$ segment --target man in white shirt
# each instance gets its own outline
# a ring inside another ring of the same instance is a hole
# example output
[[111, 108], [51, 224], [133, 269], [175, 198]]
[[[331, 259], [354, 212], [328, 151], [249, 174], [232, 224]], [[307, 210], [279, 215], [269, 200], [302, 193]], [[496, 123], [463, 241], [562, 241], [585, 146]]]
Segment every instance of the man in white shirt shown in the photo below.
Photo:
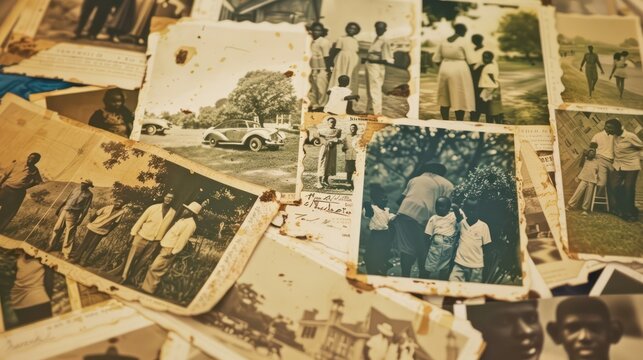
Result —
[[614, 137], [614, 145], [613, 149], [614, 153], [613, 171], [608, 180], [608, 187], [610, 191], [609, 201], [610, 205], [610, 210], [627, 221], [638, 221], [638, 210], [635, 204], [636, 187], [638, 175], [641, 169], [641, 152], [643, 149], [643, 141], [635, 134], [624, 129], [620, 121], [614, 118], [606, 121], [605, 127], [605, 131]]
[[454, 267], [449, 277], [449, 281], [468, 282], [482, 282], [482, 277], [484, 265], [484, 246], [491, 243], [491, 237], [488, 225], [479, 219], [479, 209], [478, 201], [473, 199], [466, 199], [463, 208], [466, 217], [461, 221], [460, 230], [460, 239], [456, 254]]
[[145, 210], [130, 231], [132, 244], [125, 265], [122, 276], [122, 282], [130, 281], [131, 282], [142, 269], [149, 259], [154, 259], [160, 249], [160, 241], [163, 237], [174, 219], [176, 212], [171, 206], [174, 196], [172, 193], [167, 193], [164, 198], [162, 203], [152, 205]]
[[364, 60], [365, 64], [367, 81], [367, 113], [377, 115], [382, 114], [382, 88], [385, 77], [385, 66], [395, 63], [390, 43], [384, 36], [387, 29], [387, 24], [381, 21], [375, 22], [375, 31], [377, 35], [374, 41], [370, 46], [368, 52], [368, 57]]
[[153, 294], [156, 290], [158, 285], [173, 263], [175, 258], [185, 247], [189, 240], [196, 230], [196, 224], [195, 219], [202, 207], [198, 202], [192, 202], [187, 206], [183, 204], [184, 210], [180, 219], [173, 225], [160, 242], [161, 250], [152, 263], [149, 268], [142, 286], [142, 290], [148, 293]]
[[329, 79], [329, 68], [328, 68], [331, 45], [330, 41], [325, 36], [327, 31], [321, 23], [316, 22], [311, 25], [310, 30], [313, 40], [311, 47], [311, 56], [310, 65], [311, 69], [310, 82], [311, 86], [309, 98], [310, 102], [309, 108], [313, 111], [323, 107], [327, 101], [327, 94]]
[[363, 357], [368, 360], [385, 360], [391, 346], [393, 346], [392, 340], [394, 335], [392, 326], [387, 323], [381, 323], [377, 325], [379, 333], [371, 337], [366, 343], [363, 349]]
[[596, 185], [599, 187], [603, 187], [607, 185], [608, 177], [609, 173], [613, 170], [612, 165], [614, 158], [614, 153], [613, 149], [614, 143], [614, 138], [611, 134], [610, 136], [605, 129], [597, 133], [592, 137], [591, 142], [597, 144], [596, 155], [599, 162], [598, 180]]

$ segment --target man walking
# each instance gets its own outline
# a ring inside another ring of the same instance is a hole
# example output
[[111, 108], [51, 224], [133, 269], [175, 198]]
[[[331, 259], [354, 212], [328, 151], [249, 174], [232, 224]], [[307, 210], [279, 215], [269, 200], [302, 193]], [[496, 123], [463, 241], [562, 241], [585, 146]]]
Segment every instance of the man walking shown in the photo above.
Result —
[[160, 241], [163, 237], [174, 219], [176, 212], [171, 206], [174, 196], [172, 193], [167, 193], [164, 198], [162, 203], [155, 204], [147, 208], [139, 218], [130, 231], [132, 242], [122, 276], [122, 282], [131, 281], [142, 269], [148, 259], [154, 259], [160, 249]]
[[126, 211], [122, 200], [116, 200], [113, 205], [106, 206], [98, 210], [94, 215], [90, 217], [90, 222], [87, 226], [87, 231], [83, 241], [71, 252], [70, 261], [85, 266], [87, 261], [91, 256], [101, 240], [111, 232], [121, 221]]
[[588, 45], [588, 52], [584, 54], [584, 56], [580, 66], [580, 71], [583, 71], [583, 66], [585, 66], [585, 72], [589, 90], [589, 97], [591, 98], [596, 84], [598, 80], [597, 66], [603, 75], [604, 72], [598, 55], [593, 51], [594, 49], [592, 45]]
[[186, 246], [190, 238], [196, 230], [196, 224], [195, 219], [203, 207], [198, 202], [192, 202], [187, 206], [183, 204], [184, 210], [180, 219], [173, 225], [161, 241], [161, 250], [150, 266], [141, 289], [148, 293], [153, 294], [156, 290], [158, 285], [173, 263], [175, 258]]
[[65, 259], [69, 259], [73, 247], [75, 232], [87, 214], [92, 203], [93, 195], [90, 189], [94, 185], [91, 180], [86, 179], [81, 182], [79, 187], [73, 190], [61, 205], [56, 212], [58, 219], [55, 225], [46, 251], [51, 251], [59, 239], [61, 235], [63, 236], [62, 253]]
[[393, 55], [389, 41], [383, 36], [387, 30], [387, 23], [380, 21], [375, 23], [376, 38], [369, 48], [368, 53], [368, 57], [364, 60], [365, 64], [367, 81], [367, 113], [379, 115], [382, 114], [382, 88], [385, 77], [385, 66], [394, 63]]
[[1, 174], [0, 181], [0, 232], [3, 231], [17, 213], [26, 195], [26, 190], [43, 182], [39, 170], [36, 166], [42, 156], [38, 153], [31, 153], [25, 161], [13, 161], [11, 165]]

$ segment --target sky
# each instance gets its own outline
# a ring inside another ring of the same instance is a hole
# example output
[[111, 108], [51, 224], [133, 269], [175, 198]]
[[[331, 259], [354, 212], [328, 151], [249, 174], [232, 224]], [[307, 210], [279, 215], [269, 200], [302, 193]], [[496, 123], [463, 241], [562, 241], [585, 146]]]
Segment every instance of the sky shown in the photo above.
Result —
[[[309, 74], [304, 73], [308, 62], [308, 37], [303, 24], [296, 25], [284, 24], [279, 25], [225, 22], [221, 23], [196, 23], [178, 23], [161, 35], [155, 54], [151, 59], [151, 67], [147, 67], [151, 74], [151, 78], [146, 85], [148, 92], [144, 99], [140, 99], [139, 105], [148, 112], [159, 114], [164, 111], [174, 113], [183, 109], [197, 112], [202, 106], [214, 106], [217, 101], [226, 97], [236, 87], [238, 80], [249, 71], [265, 69], [284, 73], [290, 70], [295, 74], [291, 77], [298, 98], [303, 98], [307, 90]], [[184, 64], [176, 64], [176, 53], [181, 49], [189, 49], [195, 54]]]
[[615, 17], [611, 18], [589, 17], [583, 17], [571, 15], [558, 14], [556, 24], [558, 31], [566, 37], [571, 38], [578, 36], [591, 40], [617, 45], [621, 44], [626, 38], [634, 38], [640, 41], [637, 30], [637, 22], [632, 18], [625, 18]]

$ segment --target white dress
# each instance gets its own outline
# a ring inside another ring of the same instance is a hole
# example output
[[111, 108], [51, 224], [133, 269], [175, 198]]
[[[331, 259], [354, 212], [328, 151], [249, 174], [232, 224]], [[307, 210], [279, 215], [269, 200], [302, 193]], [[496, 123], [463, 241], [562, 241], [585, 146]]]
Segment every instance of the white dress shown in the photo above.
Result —
[[360, 62], [360, 58], [358, 54], [359, 48], [359, 43], [355, 38], [348, 36], [342, 36], [335, 42], [335, 47], [340, 50], [337, 54], [334, 60], [334, 66], [331, 77], [329, 87], [333, 87], [338, 85], [338, 78], [342, 75], [346, 75], [350, 77], [350, 87], [353, 93], [357, 93], [358, 88], [357, 69]]
[[475, 97], [472, 76], [468, 65], [472, 62], [473, 56], [471, 47], [463, 37], [458, 37], [453, 43], [446, 40], [440, 44], [434, 56], [434, 62], [441, 62], [438, 75], [438, 105], [442, 107], [450, 107], [455, 111], [475, 111]]

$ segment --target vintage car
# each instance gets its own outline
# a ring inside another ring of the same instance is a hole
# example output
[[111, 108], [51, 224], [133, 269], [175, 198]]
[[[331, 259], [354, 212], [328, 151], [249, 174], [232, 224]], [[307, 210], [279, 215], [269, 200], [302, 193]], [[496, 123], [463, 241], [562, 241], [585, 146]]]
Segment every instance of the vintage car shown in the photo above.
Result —
[[141, 127], [142, 134], [151, 135], [160, 134], [158, 135], [163, 135], [167, 130], [171, 129], [172, 126], [170, 122], [166, 120], [157, 118], [146, 118], [142, 120], [142, 129]]
[[259, 151], [264, 147], [273, 150], [277, 149], [285, 144], [285, 134], [275, 129], [262, 128], [259, 122], [239, 119], [223, 121], [219, 124], [204, 131], [201, 141], [214, 147], [220, 145], [242, 145], [253, 151]]

